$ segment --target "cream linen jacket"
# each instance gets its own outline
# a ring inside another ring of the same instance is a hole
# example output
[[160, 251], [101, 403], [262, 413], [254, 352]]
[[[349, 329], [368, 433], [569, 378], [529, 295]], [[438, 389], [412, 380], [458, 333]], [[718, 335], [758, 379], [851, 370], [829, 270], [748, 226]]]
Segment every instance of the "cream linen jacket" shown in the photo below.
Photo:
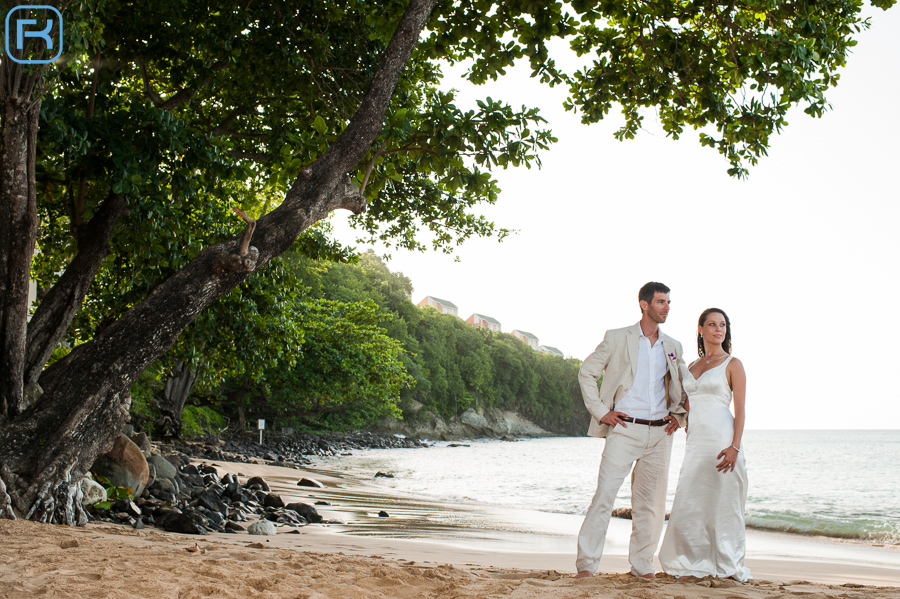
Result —
[[[637, 364], [639, 340], [641, 332], [639, 323], [632, 326], [607, 331], [602, 342], [598, 345], [594, 352], [585, 359], [579, 373], [579, 380], [585, 404], [592, 416], [592, 421], [588, 432], [589, 436], [606, 437], [610, 426], [600, 421], [625, 394], [632, 385]], [[669, 413], [675, 417], [681, 427], [685, 426], [687, 412], [684, 407], [685, 397], [682, 387], [680, 369], [685, 366], [682, 356], [683, 350], [679, 342], [660, 331], [660, 340], [663, 344], [668, 370], [666, 377], [666, 397]], [[603, 382], [598, 392], [597, 382], [603, 374]]]

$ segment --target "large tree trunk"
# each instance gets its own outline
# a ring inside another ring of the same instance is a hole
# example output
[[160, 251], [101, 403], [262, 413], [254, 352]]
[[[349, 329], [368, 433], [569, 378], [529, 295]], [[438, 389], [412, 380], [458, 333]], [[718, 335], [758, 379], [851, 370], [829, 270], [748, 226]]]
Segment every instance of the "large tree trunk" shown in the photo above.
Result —
[[40, 100], [31, 98], [33, 90], [19, 90], [2, 98], [2, 129], [0, 133], [0, 373], [0, 414], [14, 416], [24, 409], [25, 336], [29, 309], [28, 296], [31, 266], [37, 229], [35, 181], [35, 156]]
[[[147, 299], [132, 308], [95, 337], [40, 374], [43, 396], [19, 413], [25, 382], [35, 378], [70, 314], [58, 305], [27, 335], [36, 345], [25, 350], [25, 317], [7, 318], [7, 314], [24, 315], [27, 311], [28, 258], [9, 250], [23, 241], [6, 223], [0, 230], [0, 253], [17, 261], [0, 263], [0, 272], [7, 281], [14, 274], [16, 283], [24, 282], [15, 299], [0, 301], [0, 317], [16, 326], [3, 329], [2, 398], [7, 402], [0, 416], [0, 516], [19, 517], [70, 525], [84, 522], [78, 483], [98, 455], [109, 449], [127, 417], [130, 400], [128, 391], [138, 374], [170, 348], [184, 329], [204, 308], [236, 286], [259, 267], [290, 248], [297, 235], [338, 207], [361, 213], [366, 203], [347, 175], [364, 156], [381, 127], [393, 90], [437, 0], [411, 0], [359, 109], [344, 132], [321, 158], [301, 172], [279, 207], [256, 222], [249, 250], [237, 237], [203, 250], [181, 270], [158, 286]], [[17, 219], [17, 231], [34, 226], [34, 141], [36, 137], [36, 113], [29, 118], [22, 105], [10, 104], [8, 89], [5, 95], [0, 197], [10, 221]], [[79, 268], [75, 283], [68, 283], [69, 298], [82, 297], [94, 261], [86, 259], [88, 265]], [[79, 248], [93, 256], [101, 255], [105, 244], [98, 248]], [[121, 210], [111, 209], [106, 221], [114, 223]], [[8, 77], [8, 61], [4, 60], [2, 76]], [[24, 243], [33, 249], [34, 232]], [[24, 183], [10, 173], [25, 173]], [[24, 123], [8, 131], [8, 122]], [[1, 291], [5, 299], [9, 282]], [[7, 371], [7, 363], [18, 370]]]

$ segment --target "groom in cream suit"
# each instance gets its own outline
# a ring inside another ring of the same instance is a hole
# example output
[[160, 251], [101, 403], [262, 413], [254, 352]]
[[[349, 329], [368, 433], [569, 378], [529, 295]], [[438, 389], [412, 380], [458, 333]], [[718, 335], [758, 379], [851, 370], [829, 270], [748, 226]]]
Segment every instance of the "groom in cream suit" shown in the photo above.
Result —
[[[577, 578], [592, 576], [598, 569], [615, 498], [626, 476], [632, 471], [632, 533], [628, 549], [632, 575], [655, 578], [655, 569], [652, 562], [662, 530], [665, 514], [665, 501], [673, 432], [684, 425], [686, 413], [679, 369], [683, 365], [681, 344], [661, 331], [658, 325], [665, 322], [669, 311], [669, 287], [652, 281], [643, 286], [639, 293], [641, 320], [636, 325], [608, 331], [599, 346], [583, 363], [579, 376], [584, 401], [593, 418], [587, 435], [606, 438], [599, 469], [598, 486], [579, 533], [576, 564]], [[599, 393], [597, 382], [603, 375]]]

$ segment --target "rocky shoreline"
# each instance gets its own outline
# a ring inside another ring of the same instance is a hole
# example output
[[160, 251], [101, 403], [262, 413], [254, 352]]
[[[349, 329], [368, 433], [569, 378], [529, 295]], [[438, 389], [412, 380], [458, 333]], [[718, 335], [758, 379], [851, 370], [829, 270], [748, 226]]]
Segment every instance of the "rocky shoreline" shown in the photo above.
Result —
[[[275, 534], [275, 524], [293, 527], [324, 522], [314, 506], [301, 503], [286, 503], [270, 489], [268, 482], [259, 477], [244, 478], [229, 474], [220, 478], [217, 469], [196, 460], [268, 465], [298, 469], [313, 462], [309, 458], [349, 455], [353, 450], [427, 447], [431, 443], [420, 438], [440, 440], [492, 437], [509, 441], [522, 437], [548, 436], [546, 432], [515, 414], [498, 411], [484, 414], [469, 410], [448, 424], [436, 417], [417, 420], [418, 424], [388, 427], [381, 432], [265, 434], [261, 444], [255, 435], [232, 435], [202, 442], [175, 442], [154, 444], [144, 433], [135, 433], [128, 425], [118, 439], [112, 451], [97, 459], [92, 470], [94, 474], [82, 480], [83, 502], [90, 519], [125, 525], [138, 529], [151, 525], [170, 532], [193, 534], [245, 532], [266, 535]], [[303, 478], [296, 483], [301, 486], [322, 486], [317, 481]]]
[[380, 428], [385, 432], [405, 435], [409, 437], [444, 441], [481, 438], [547, 437], [555, 435], [543, 429], [513, 411], [494, 409], [480, 411], [470, 408], [447, 421], [430, 411], [424, 409], [416, 402], [410, 402], [410, 417], [402, 421], [390, 420], [383, 423]]
[[[336, 456], [355, 450], [374, 448], [410, 448], [427, 446], [425, 442], [392, 434], [361, 432], [341, 434], [270, 436], [261, 444], [255, 438], [233, 436], [203, 443], [177, 443], [153, 445], [145, 434], [126, 430], [118, 439], [112, 451], [98, 459], [94, 465], [95, 477], [121, 489], [131, 490], [130, 497], [108, 498], [106, 489], [89, 476], [82, 481], [83, 501], [90, 519], [125, 525], [140, 529], [150, 524], [166, 531], [186, 534], [231, 533], [244, 532], [259, 535], [275, 535], [275, 524], [297, 527], [312, 523], [326, 523], [311, 504], [285, 503], [260, 476], [244, 480], [230, 473], [220, 478], [215, 466], [198, 464], [196, 460], [223, 461], [253, 464], [265, 464], [299, 469], [303, 465], [311, 463], [307, 456]], [[321, 487], [321, 483], [308, 478], [299, 478], [298, 486]]]
[[398, 436], [394, 433], [358, 432], [318, 434], [296, 433], [289, 435], [272, 435], [264, 436], [262, 445], [258, 442], [258, 438], [249, 436], [227, 436], [213, 442], [201, 443], [186, 443], [180, 442], [170, 445], [161, 445], [159, 450], [170, 453], [179, 453], [190, 457], [244, 463], [251, 461], [264, 460], [275, 465], [291, 466], [311, 463], [307, 456], [325, 457], [346, 454], [352, 450], [425, 447], [429, 444], [414, 437]]

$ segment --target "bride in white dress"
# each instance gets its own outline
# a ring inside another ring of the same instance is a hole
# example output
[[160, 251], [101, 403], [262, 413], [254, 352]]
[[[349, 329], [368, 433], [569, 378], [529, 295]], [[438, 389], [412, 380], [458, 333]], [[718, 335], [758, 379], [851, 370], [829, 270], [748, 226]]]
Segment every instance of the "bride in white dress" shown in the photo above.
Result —
[[[688, 396], [689, 408], [686, 449], [670, 518], [659, 556], [664, 572], [678, 577], [697, 576], [729, 577], [742, 582], [750, 578], [750, 571], [744, 566], [745, 548], [744, 510], [748, 486], [746, 467], [741, 443], [745, 414], [744, 410], [746, 378], [742, 363], [731, 355], [730, 321], [722, 310], [711, 308], [701, 313], [698, 329], [698, 350], [700, 358], [682, 371], [684, 389]], [[733, 400], [734, 416], [728, 406]]]

